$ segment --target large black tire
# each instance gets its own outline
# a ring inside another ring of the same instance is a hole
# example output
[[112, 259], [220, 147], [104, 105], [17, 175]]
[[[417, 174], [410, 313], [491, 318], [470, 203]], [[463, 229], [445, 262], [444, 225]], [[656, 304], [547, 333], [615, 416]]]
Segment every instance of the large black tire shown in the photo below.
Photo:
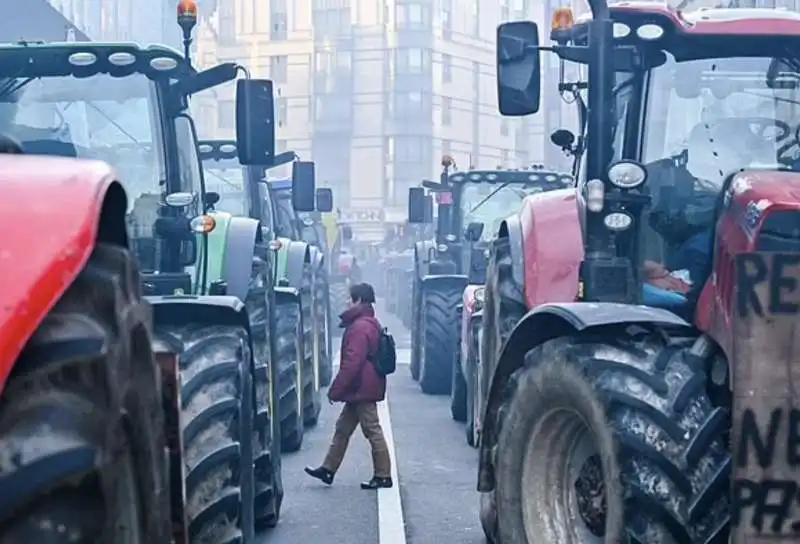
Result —
[[122, 247], [98, 244], [85, 268], [38, 327], [20, 356], [0, 396], [0, 450], [5, 461], [0, 472], [0, 543], [67, 544], [76, 533], [85, 542], [113, 542], [123, 544], [169, 543], [169, 485], [164, 457], [163, 410], [158, 386], [159, 378], [151, 349], [149, 331], [150, 311], [141, 298], [139, 274], [132, 256]]
[[726, 410], [714, 407], [707, 396], [705, 369], [686, 356], [691, 344], [684, 337], [673, 341], [666, 331], [653, 326], [644, 327], [617, 325], [546, 342], [527, 353], [524, 366], [512, 375], [496, 421], [498, 438], [494, 462], [496, 479], [497, 542], [542, 544], [585, 541], [587, 533], [608, 542], [649, 542], [680, 543], [714, 541], [728, 531], [730, 460], [725, 441], [728, 419]]
[[280, 419], [281, 452], [295, 452], [301, 448], [304, 436], [302, 390], [300, 379], [300, 363], [303, 346], [300, 308], [296, 300], [288, 297], [275, 305], [276, 311], [275, 345], [278, 379], [277, 383], [278, 411]]
[[301, 373], [303, 412], [303, 422], [306, 427], [311, 427], [317, 424], [321, 406], [320, 385], [314, 339], [314, 321], [316, 317], [313, 305], [313, 277], [310, 267], [307, 267], [303, 289], [301, 291], [301, 301], [302, 313], [301, 322], [303, 333], [303, 356], [301, 360]]
[[347, 308], [347, 303], [349, 299], [349, 285], [344, 281], [338, 281], [330, 284], [330, 296], [331, 300], [333, 321], [338, 322], [338, 318]]
[[481, 346], [479, 384], [482, 397], [486, 398], [497, 360], [503, 345], [520, 319], [525, 315], [523, 288], [513, 279], [513, 262], [508, 238], [496, 238], [491, 243], [484, 295], [484, 310], [482, 322], [483, 342]]
[[[452, 364], [450, 398], [450, 409], [452, 420], [459, 422], [466, 422], [467, 418], [467, 385], [462, 368], [461, 357], [461, 328], [459, 323], [456, 340], [457, 347], [452, 357], [453, 362]], [[459, 312], [459, 321], [463, 318]]]
[[412, 283], [412, 291], [411, 310], [412, 316], [410, 330], [411, 341], [410, 368], [411, 377], [414, 381], [419, 380], [422, 353], [421, 320], [421, 309], [422, 303], [421, 286], [421, 282], [419, 278], [415, 277]]
[[420, 362], [419, 382], [422, 391], [427, 394], [438, 395], [445, 395], [450, 393], [452, 377], [454, 350], [458, 350], [458, 335], [459, 327], [457, 307], [461, 300], [462, 292], [457, 289], [429, 289], [424, 290], [422, 297], [423, 301], [422, 310], [422, 352]]
[[269, 284], [268, 260], [256, 257], [253, 268], [254, 274], [246, 301], [254, 354], [254, 374], [256, 410], [253, 441], [254, 447], [254, 467], [255, 493], [254, 514], [256, 531], [273, 527], [278, 524], [284, 492], [282, 481], [282, 467], [280, 445], [280, 416], [277, 412], [278, 404], [275, 386], [278, 381], [276, 365], [272, 363], [278, 359], [274, 338], [275, 320], [270, 308], [274, 308], [274, 297]]
[[481, 327], [481, 318], [473, 318], [470, 327], [469, 347], [466, 366], [467, 373], [466, 380], [466, 418], [465, 435], [467, 444], [473, 447], [478, 447], [480, 428], [477, 421], [483, 409], [483, 405], [479, 382], [480, 378], [480, 368], [479, 361], [480, 347], [479, 338]]
[[329, 335], [330, 329], [330, 324], [329, 289], [327, 275], [323, 268], [319, 268], [315, 283], [314, 303], [315, 321], [316, 325], [315, 336], [315, 349], [317, 353], [318, 381], [318, 385], [323, 387], [330, 384], [332, 377], [332, 366], [331, 347]]
[[186, 506], [190, 542], [246, 543], [254, 541], [254, 503], [255, 489], [253, 463], [255, 446], [253, 442], [255, 411], [253, 372], [254, 363], [247, 330], [244, 326], [190, 323], [182, 326], [156, 326], [155, 336], [178, 354], [180, 365], [184, 463], [186, 467]]

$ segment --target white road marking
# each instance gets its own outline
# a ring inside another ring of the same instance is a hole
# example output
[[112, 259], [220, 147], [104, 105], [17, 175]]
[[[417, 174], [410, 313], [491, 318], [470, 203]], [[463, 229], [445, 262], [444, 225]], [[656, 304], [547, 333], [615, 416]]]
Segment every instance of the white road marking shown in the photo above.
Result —
[[389, 408], [388, 399], [378, 403], [378, 412], [385, 439], [387, 443], [392, 464], [391, 475], [394, 484], [392, 488], [378, 490], [378, 502], [379, 544], [406, 544], [405, 524], [399, 486], [400, 486]]

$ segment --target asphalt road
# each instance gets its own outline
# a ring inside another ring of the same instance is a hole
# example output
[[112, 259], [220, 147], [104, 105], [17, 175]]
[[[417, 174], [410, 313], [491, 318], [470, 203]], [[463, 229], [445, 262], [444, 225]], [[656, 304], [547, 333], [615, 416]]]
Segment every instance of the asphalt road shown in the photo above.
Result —
[[332, 486], [328, 487], [302, 473], [304, 465], [320, 465], [332, 434], [339, 407], [325, 404], [317, 428], [307, 430], [301, 451], [283, 456], [283, 478], [285, 494], [280, 522], [276, 528], [260, 536], [258, 544], [480, 544], [484, 541], [478, 518], [478, 496], [475, 490], [477, 453], [465, 443], [463, 425], [450, 420], [449, 397], [424, 396], [408, 370], [410, 341], [408, 333], [397, 319], [378, 310], [378, 316], [394, 335], [398, 343], [399, 368], [389, 379], [388, 406], [380, 412], [387, 439], [391, 439], [399, 484], [394, 490], [362, 491], [358, 484], [372, 475], [368, 444], [358, 430], [354, 435], [347, 456]]

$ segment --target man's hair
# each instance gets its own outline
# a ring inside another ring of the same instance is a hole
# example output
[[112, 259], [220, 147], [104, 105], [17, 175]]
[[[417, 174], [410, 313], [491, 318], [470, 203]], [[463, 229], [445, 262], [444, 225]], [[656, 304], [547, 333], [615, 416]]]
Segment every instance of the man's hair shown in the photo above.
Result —
[[350, 297], [352, 302], [359, 302], [373, 304], [375, 303], [375, 293], [373, 287], [367, 283], [359, 283], [351, 286], [349, 290]]

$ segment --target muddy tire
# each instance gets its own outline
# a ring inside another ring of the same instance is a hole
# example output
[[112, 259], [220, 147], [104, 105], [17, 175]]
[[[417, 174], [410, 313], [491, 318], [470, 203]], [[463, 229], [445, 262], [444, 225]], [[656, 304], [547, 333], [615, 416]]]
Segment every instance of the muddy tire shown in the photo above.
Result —
[[479, 388], [480, 370], [479, 362], [480, 346], [479, 338], [481, 326], [480, 318], [473, 318], [470, 327], [470, 342], [466, 367], [468, 373], [465, 377], [466, 385], [466, 415], [465, 436], [468, 446], [478, 447], [480, 427], [478, 421], [483, 408], [483, 403]]
[[466, 422], [467, 418], [467, 396], [468, 396], [466, 379], [463, 373], [459, 355], [460, 355], [460, 348], [458, 355], [453, 355], [452, 381], [450, 395], [450, 409], [452, 420], [459, 422]]
[[415, 277], [412, 284], [412, 304], [411, 308], [412, 316], [410, 331], [411, 341], [410, 365], [409, 366], [412, 379], [416, 381], [419, 379], [422, 352], [421, 323], [420, 323], [422, 299], [421, 292], [421, 284], [420, 279]]
[[301, 373], [303, 412], [303, 422], [306, 427], [312, 427], [316, 425], [321, 408], [320, 385], [314, 339], [314, 321], [316, 317], [314, 309], [312, 291], [313, 287], [313, 278], [310, 268], [307, 268], [304, 286], [301, 292], [301, 305], [302, 311], [301, 324], [303, 332], [303, 356], [301, 360]]
[[128, 251], [118, 246], [100, 244], [93, 252], [88, 264], [35, 331], [20, 355], [0, 397], [0, 457], [5, 460], [0, 471], [0, 543], [67, 544], [71, 535], [80, 534], [85, 542], [111, 542], [133, 544], [169, 542], [169, 487], [164, 459], [163, 412], [159, 388], [160, 379], [151, 349], [149, 330], [150, 308], [142, 301], [137, 266]]
[[274, 316], [270, 315], [270, 308], [274, 306], [274, 298], [269, 291], [267, 261], [260, 259], [254, 259], [254, 272], [246, 302], [249, 319], [254, 356], [255, 412], [253, 443], [254, 480], [255, 484], [254, 513], [254, 520], [256, 531], [276, 526], [279, 519], [283, 497], [282, 470], [280, 443], [280, 417], [277, 412], [278, 404], [275, 386], [278, 382], [276, 366], [272, 362], [277, 360], [273, 338], [274, 324]]
[[338, 318], [347, 308], [349, 297], [349, 287], [347, 283], [343, 281], [338, 281], [330, 284], [330, 296], [332, 308], [332, 316], [334, 321], [338, 322]]
[[301, 448], [304, 436], [303, 409], [300, 378], [300, 364], [302, 349], [302, 330], [300, 314], [300, 308], [296, 299], [288, 298], [276, 303], [276, 319], [275, 352], [276, 353], [278, 413], [280, 417], [280, 439], [282, 452], [295, 452]]
[[427, 394], [438, 395], [449, 394], [451, 388], [454, 352], [458, 347], [458, 335], [459, 327], [457, 306], [460, 302], [462, 291], [455, 289], [425, 289], [423, 295], [421, 334], [423, 342], [420, 363], [419, 383], [422, 391]]
[[255, 407], [254, 403], [253, 360], [248, 333], [244, 326], [191, 323], [180, 326], [158, 326], [155, 331], [156, 338], [178, 354], [180, 365], [183, 443], [186, 472], [186, 505], [189, 539], [192, 543], [223, 543], [254, 542], [254, 506], [253, 439]]
[[529, 351], [524, 366], [510, 377], [505, 400], [497, 415], [498, 442], [495, 450], [497, 542], [578, 543], [602, 538], [604, 542], [712, 542], [728, 530], [730, 459], [724, 439], [729, 422], [725, 409], [713, 407], [705, 392], [705, 371], [685, 356], [691, 344], [683, 339], [672, 341], [664, 330], [634, 326], [613, 326], [571, 337], [554, 339]]
[[479, 384], [483, 399], [487, 397], [491, 379], [502, 347], [518, 322], [525, 314], [523, 288], [513, 279], [513, 266], [509, 238], [496, 238], [491, 242], [484, 299], [484, 310], [482, 322], [482, 330], [483, 342], [481, 346]]
[[318, 387], [328, 386], [332, 378], [332, 364], [330, 334], [330, 312], [329, 291], [327, 275], [322, 267], [318, 271], [318, 276], [315, 283], [314, 304], [315, 321], [317, 325], [315, 333], [315, 348], [317, 353], [318, 369]]

